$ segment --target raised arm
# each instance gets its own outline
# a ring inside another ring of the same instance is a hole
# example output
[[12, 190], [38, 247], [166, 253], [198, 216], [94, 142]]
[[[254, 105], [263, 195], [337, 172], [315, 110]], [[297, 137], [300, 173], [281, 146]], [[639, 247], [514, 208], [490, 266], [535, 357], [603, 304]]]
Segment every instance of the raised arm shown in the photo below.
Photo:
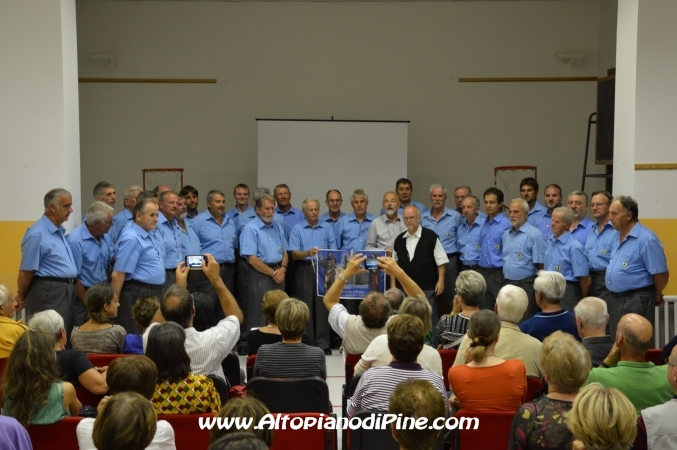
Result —
[[345, 280], [350, 278], [360, 273], [365, 273], [368, 271], [360, 266], [368, 258], [361, 254], [353, 255], [351, 251], [351, 255], [346, 267], [341, 274], [335, 281], [325, 295], [323, 301], [329, 312], [337, 304], [340, 302], [340, 296], [345, 286], [346, 282]]
[[423, 291], [403, 270], [392, 257], [386, 257], [379, 257], [377, 265], [388, 275], [393, 276], [400, 282], [405, 292], [409, 296], [424, 295]]
[[243, 321], [243, 314], [231, 292], [227, 288], [220, 276], [220, 267], [219, 265], [211, 254], [204, 254], [206, 260], [203, 260], [202, 267], [204, 273], [210, 281], [216, 292], [223, 310], [226, 317], [235, 316], [241, 324]]

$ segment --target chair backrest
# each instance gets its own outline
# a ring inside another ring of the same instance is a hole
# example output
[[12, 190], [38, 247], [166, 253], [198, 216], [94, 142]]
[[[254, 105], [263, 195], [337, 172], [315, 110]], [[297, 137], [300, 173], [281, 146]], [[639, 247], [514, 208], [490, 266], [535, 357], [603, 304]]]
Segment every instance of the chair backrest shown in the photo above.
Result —
[[127, 354], [85, 354], [94, 367], [101, 367], [108, 366], [112, 360], [117, 359], [115, 358], [130, 356]]
[[226, 404], [228, 400], [228, 393], [229, 389], [225, 381], [217, 375], [212, 374], [208, 376], [213, 382], [216, 389], [219, 394], [222, 406]]
[[244, 384], [244, 380], [240, 380], [240, 361], [238, 356], [231, 351], [222, 362], [222, 368], [228, 382], [231, 387], [234, 386]]
[[[388, 425], [383, 429], [373, 427], [373, 429], [366, 429], [364, 425], [349, 430], [347, 450], [370, 450], [374, 449], [385, 450], [399, 450], [399, 444], [392, 435], [391, 427]], [[388, 413], [384, 411], [377, 411], [363, 410], [356, 413], [353, 417], [357, 417], [363, 422], [374, 415], [374, 424], [378, 414], [384, 415]], [[444, 450], [444, 438], [445, 430], [442, 430], [433, 448], [435, 450]]]
[[88, 405], [96, 408], [99, 405], [100, 401], [103, 397], [103, 395], [94, 394], [89, 391], [83, 386], [75, 386], [76, 395], [78, 399], [81, 403], [83, 407]]
[[[458, 450], [473, 450], [477, 449], [488, 450], [505, 450], [508, 446], [512, 421], [516, 411], [476, 411], [458, 410], [454, 416], [459, 419], [457, 430], [457, 436], [459, 440]], [[468, 420], [468, 419], [477, 418], [477, 422]]]
[[83, 417], [67, 417], [58, 422], [48, 425], [28, 425], [26, 428], [30, 437], [32, 444], [34, 450], [74, 450], [79, 448], [76, 431], [77, 426]]
[[350, 386], [354, 374], [354, 369], [356, 365], [359, 361], [362, 355], [363, 354], [346, 354], [345, 357], [344, 369], [345, 371], [345, 385]]
[[663, 365], [664, 361], [660, 358], [662, 350], [663, 349], [650, 349], [646, 352], [645, 357], [645, 359], [650, 362], [652, 362], [656, 365]]
[[329, 397], [329, 391], [326, 381], [318, 377], [313, 377], [290, 379], [255, 377], [248, 383], [246, 388], [248, 395], [253, 395], [264, 403], [272, 413], [287, 413], [306, 412], [331, 413]]
[[542, 385], [538, 377], [527, 377], [527, 391], [526, 402], [530, 402], [536, 399], [541, 397], [542, 393]]
[[[334, 430], [324, 430], [323, 427], [318, 427], [319, 420], [326, 420], [326, 415], [321, 416], [321, 413], [313, 412], [308, 412], [304, 413], [294, 413], [282, 414], [290, 417], [285, 428], [280, 427], [274, 431], [274, 439], [270, 450], [332, 450], [334, 442]], [[301, 427], [295, 430], [289, 426], [299, 424], [303, 421], [309, 425], [313, 423], [313, 418], [315, 421], [315, 426]]]
[[[7, 363], [8, 358], [0, 358], [0, 383], [4, 378], [4, 374]], [[0, 405], [2, 404], [4, 393], [1, 389], [0, 392]]]
[[246, 364], [246, 368], [247, 382], [248, 382], [254, 378], [253, 373], [254, 367], [256, 360], [256, 356], [258, 355], [249, 355], [247, 359]]
[[158, 415], [158, 420], [166, 420], [172, 427], [174, 431], [176, 450], [183, 450], [206, 449], [209, 447], [209, 434], [210, 430], [207, 428], [201, 429], [199, 425], [200, 417], [207, 418], [212, 418], [216, 415], [212, 413], [201, 413], [197, 414]]
[[445, 386], [447, 390], [450, 390], [448, 373], [454, 362], [457, 354], [457, 349], [438, 349], [442, 362], [442, 374]]

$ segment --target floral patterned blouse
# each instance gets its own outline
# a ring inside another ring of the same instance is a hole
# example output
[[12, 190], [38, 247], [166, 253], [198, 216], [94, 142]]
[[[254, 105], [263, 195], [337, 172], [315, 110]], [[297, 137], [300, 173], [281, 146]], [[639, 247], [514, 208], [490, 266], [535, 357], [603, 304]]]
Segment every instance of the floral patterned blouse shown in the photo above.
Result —
[[515, 413], [512, 424], [509, 446], [509, 450], [544, 449], [571, 449], [574, 438], [567, 426], [567, 413], [572, 409], [572, 402], [550, 399], [545, 396], [535, 401], [523, 404]]
[[157, 383], [155, 392], [151, 400], [155, 408], [157, 414], [185, 414], [209, 412], [217, 413], [220, 409], [221, 403], [220, 397], [211, 379], [203, 375], [189, 374], [187, 378], [179, 381], [171, 380], [166, 380]]

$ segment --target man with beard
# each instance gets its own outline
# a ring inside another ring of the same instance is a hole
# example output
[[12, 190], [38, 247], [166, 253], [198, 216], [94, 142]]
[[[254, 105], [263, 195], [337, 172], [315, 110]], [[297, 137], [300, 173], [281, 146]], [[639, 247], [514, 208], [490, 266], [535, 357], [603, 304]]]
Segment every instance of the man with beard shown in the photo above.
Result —
[[385, 249], [387, 256], [392, 256], [392, 247], [396, 237], [407, 229], [401, 217], [398, 213], [398, 199], [395, 192], [385, 192], [383, 199], [383, 206], [384, 214], [374, 219], [370, 226], [368, 236], [366, 242], [366, 249]]
[[529, 301], [524, 320], [532, 317], [539, 311], [534, 290], [534, 282], [539, 270], [542, 266], [546, 241], [542, 233], [527, 221], [529, 207], [525, 199], [515, 199], [510, 203], [509, 213], [511, 228], [506, 231], [502, 237], [503, 253], [503, 272], [506, 282], [524, 289]]
[[186, 205], [186, 219], [191, 220], [199, 214], [198, 209], [198, 204], [199, 200], [198, 193], [197, 189], [190, 185], [186, 185], [180, 190], [179, 195], [184, 197]]
[[613, 197], [608, 191], [594, 191], [591, 197], [592, 216], [597, 220], [592, 226], [586, 238], [585, 245], [586, 255], [588, 259], [591, 279], [590, 296], [597, 297], [603, 299], [608, 299], [609, 292], [605, 284], [605, 278], [606, 270], [609, 264], [613, 243], [617, 236], [617, 232], [614, 228], [609, 216], [609, 208]]
[[562, 191], [560, 186], [556, 184], [550, 184], [545, 189], [544, 193], [545, 203], [547, 208], [543, 215], [536, 221], [535, 225], [544, 235], [548, 239], [552, 238], [551, 223], [553, 210], [558, 207], [562, 206]]
[[521, 198], [525, 200], [529, 207], [529, 211], [527, 220], [531, 224], [535, 224], [538, 219], [543, 215], [546, 209], [544, 206], [537, 201], [539, 190], [539, 185], [535, 178], [527, 177], [522, 180], [520, 184], [520, 192]]
[[585, 244], [589, 230], [595, 225], [591, 220], [587, 218], [588, 198], [587, 193], [580, 191], [574, 191], [569, 194], [567, 206], [574, 212], [573, 221], [569, 230], [574, 237], [583, 245]]
[[479, 245], [480, 230], [486, 219], [478, 214], [480, 206], [479, 199], [473, 195], [469, 195], [462, 201], [461, 205], [463, 209], [463, 219], [458, 229], [458, 238], [460, 254], [460, 261], [462, 265], [462, 270], [472, 270], [479, 271], [479, 259], [480, 243]]
[[462, 218], [459, 213], [452, 209], [446, 207], [445, 203], [447, 198], [447, 190], [445, 186], [441, 184], [433, 184], [430, 189], [431, 210], [421, 213], [421, 226], [430, 230], [434, 231], [437, 235], [449, 261], [446, 267], [444, 293], [444, 312], [452, 312], [454, 293], [452, 288], [455, 284], [459, 272], [460, 264], [459, 256], [458, 229], [461, 223]]
[[246, 259], [249, 265], [247, 284], [249, 288], [248, 303], [248, 311], [245, 318], [246, 322], [246, 329], [263, 326], [267, 323], [262, 312], [262, 305], [263, 295], [270, 290], [275, 289], [284, 290], [286, 271], [288, 263], [287, 246], [284, 229], [280, 224], [274, 221], [275, 205], [275, 200], [271, 195], [263, 194], [256, 199], [255, 208], [257, 217], [249, 222], [242, 230], [240, 238], [241, 244], [240, 249], [242, 258]]

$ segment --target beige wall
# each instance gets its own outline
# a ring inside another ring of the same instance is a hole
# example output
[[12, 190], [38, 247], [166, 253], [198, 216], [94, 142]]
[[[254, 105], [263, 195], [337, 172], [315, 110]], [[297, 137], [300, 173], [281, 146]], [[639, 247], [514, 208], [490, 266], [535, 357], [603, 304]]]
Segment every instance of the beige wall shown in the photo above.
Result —
[[[524, 77], [597, 76], [602, 69], [597, 62], [602, 21], [598, 1], [546, 2], [318, 3], [77, 2], [78, 45], [81, 77], [217, 78], [216, 85], [118, 84], [80, 83], [82, 178], [84, 204], [91, 200], [91, 187], [102, 178], [117, 184], [119, 192], [128, 184], [140, 184], [142, 167], [185, 167], [185, 183], [196, 185], [203, 195], [212, 187], [230, 191], [238, 181], [256, 186], [257, 158], [256, 118], [410, 120], [408, 173], [415, 186], [414, 198], [427, 203], [427, 186], [436, 181], [450, 186], [469, 183], [477, 193], [492, 184], [494, 165], [537, 165], [540, 183], [557, 182], [567, 191], [580, 188], [587, 119], [596, 107], [596, 83], [458, 83], [458, 77]], [[585, 53], [585, 64], [575, 69], [554, 58], [555, 52], [578, 51]], [[110, 70], [86, 58], [89, 53], [115, 52], [118, 66]], [[395, 180], [404, 174], [379, 173], [375, 174]], [[602, 185], [593, 179], [586, 186], [589, 191]], [[285, 180], [294, 191], [295, 180]]]

